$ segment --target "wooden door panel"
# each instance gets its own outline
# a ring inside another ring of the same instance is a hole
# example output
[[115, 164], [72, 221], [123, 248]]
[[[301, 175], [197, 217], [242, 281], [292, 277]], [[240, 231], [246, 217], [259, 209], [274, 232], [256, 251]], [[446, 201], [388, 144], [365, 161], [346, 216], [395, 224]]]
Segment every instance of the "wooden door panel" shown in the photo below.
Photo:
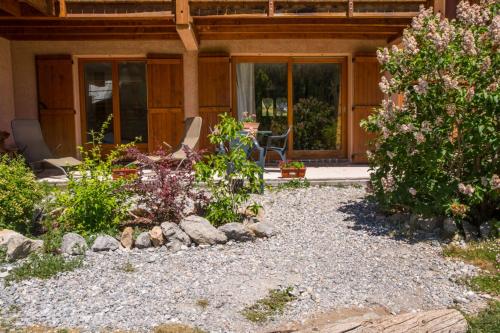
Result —
[[199, 71], [198, 79], [199, 91], [199, 115], [203, 118], [200, 142], [200, 149], [213, 151], [214, 147], [210, 143], [208, 139], [210, 132], [219, 121], [219, 113], [231, 113], [231, 92], [230, 69], [230, 60], [228, 56], [212, 55], [202, 55], [199, 59], [198, 71]]
[[181, 58], [175, 58], [171, 59], [149, 59], [147, 68], [148, 82], [148, 149], [150, 153], [160, 148], [164, 149], [168, 147], [164, 143], [168, 144], [173, 148], [177, 146], [181, 141], [184, 130], [183, 89], [183, 67]]
[[44, 139], [51, 150], [56, 157], [71, 156], [76, 156], [76, 143], [75, 120], [73, 89], [72, 60], [70, 55], [56, 55], [54, 56], [37, 56], [36, 60], [39, 116], [39, 119]]
[[379, 88], [378, 84], [380, 79], [380, 66], [375, 56], [363, 56], [359, 57], [355, 57], [353, 71], [354, 76], [353, 93], [353, 107], [352, 111], [353, 129], [353, 142], [352, 161], [355, 163], [368, 163], [366, 152], [369, 148], [369, 141], [373, 139], [375, 135], [367, 132], [360, 127], [361, 120], [365, 119], [382, 103], [383, 95]]
[[168, 150], [169, 146], [174, 148], [179, 144], [183, 134], [184, 120], [182, 109], [179, 108], [175, 109], [149, 109], [148, 122], [148, 131], [149, 135], [148, 148], [151, 153], [161, 148], [162, 149]]

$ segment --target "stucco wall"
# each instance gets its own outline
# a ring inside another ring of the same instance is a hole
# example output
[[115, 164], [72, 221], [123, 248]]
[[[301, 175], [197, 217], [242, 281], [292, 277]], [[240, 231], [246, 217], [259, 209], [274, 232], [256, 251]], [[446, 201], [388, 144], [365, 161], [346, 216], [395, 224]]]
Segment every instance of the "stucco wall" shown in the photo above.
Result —
[[[0, 38], [0, 130], [11, 132], [10, 126], [10, 122], [14, 117], [14, 93], [12, 72], [11, 53], [11, 42], [3, 38]], [[7, 142], [9, 144], [13, 142], [11, 136]]]

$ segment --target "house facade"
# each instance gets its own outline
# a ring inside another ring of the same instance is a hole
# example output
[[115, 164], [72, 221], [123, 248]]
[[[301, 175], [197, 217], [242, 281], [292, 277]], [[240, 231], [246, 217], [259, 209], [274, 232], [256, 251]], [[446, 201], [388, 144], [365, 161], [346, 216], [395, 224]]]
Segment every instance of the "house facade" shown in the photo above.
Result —
[[380, 103], [382, 96], [378, 88], [380, 69], [374, 55], [377, 48], [399, 42], [400, 35], [422, 4], [447, 13], [457, 5], [453, 1], [399, 0], [143, 0], [0, 0], [0, 130], [10, 131], [10, 121], [15, 118], [39, 119], [46, 141], [60, 156], [77, 155], [76, 147], [88, 141], [88, 131], [98, 129], [109, 116], [114, 115], [105, 136], [105, 142], [109, 147], [139, 138], [138, 147], [145, 151], [153, 151], [165, 141], [174, 147], [182, 137], [184, 118], [200, 115], [203, 119], [201, 148], [211, 149], [207, 137], [221, 113], [228, 112], [241, 119], [249, 115], [255, 117], [262, 133], [283, 134], [290, 126], [289, 156], [295, 159], [310, 158], [333, 159], [364, 162], [368, 136], [358, 125]]

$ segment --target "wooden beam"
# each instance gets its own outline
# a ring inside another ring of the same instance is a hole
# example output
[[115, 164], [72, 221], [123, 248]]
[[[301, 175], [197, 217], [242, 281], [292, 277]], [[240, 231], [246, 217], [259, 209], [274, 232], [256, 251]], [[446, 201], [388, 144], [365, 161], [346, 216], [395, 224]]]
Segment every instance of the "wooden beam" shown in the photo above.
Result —
[[66, 2], [65, 0], [59, 0], [59, 17], [66, 17], [67, 13]]
[[176, 15], [175, 19], [176, 25], [176, 29], [182, 42], [184, 46], [187, 51], [198, 51], [199, 43], [196, 35], [196, 31], [190, 14], [189, 1], [187, 0], [176, 0]]
[[274, 0], [268, 0], [268, 16], [272, 17], [273, 15], [274, 17], [275, 8], [274, 4]]
[[0, 12], [4, 12], [9, 15], [16, 16], [20, 16], [21, 14], [21, 10], [20, 3], [16, 0], [0, 0]]
[[177, 24], [176, 27], [178, 33], [180, 38], [182, 41], [186, 50], [189, 51], [198, 51], [199, 45], [198, 39], [197, 39], [193, 24], [191, 23], [185, 25], [181, 25]]
[[354, 11], [354, 0], [348, 0], [348, 4], [347, 15], [349, 17], [353, 17]]

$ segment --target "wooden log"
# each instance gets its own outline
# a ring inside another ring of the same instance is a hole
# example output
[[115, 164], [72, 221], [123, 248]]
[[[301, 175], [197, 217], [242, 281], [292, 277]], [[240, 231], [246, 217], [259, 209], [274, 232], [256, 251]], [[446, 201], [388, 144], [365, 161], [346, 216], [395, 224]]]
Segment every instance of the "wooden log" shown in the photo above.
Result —
[[445, 309], [414, 313], [409, 313], [392, 316], [384, 316], [376, 319], [368, 320], [364, 320], [359, 317], [349, 318], [330, 324], [320, 327], [314, 327], [296, 331], [298, 333], [308, 333], [312, 332], [327, 333], [419, 333], [423, 332], [430, 333], [466, 333], [468, 326], [466, 321], [462, 314], [458, 311], [453, 309]]

